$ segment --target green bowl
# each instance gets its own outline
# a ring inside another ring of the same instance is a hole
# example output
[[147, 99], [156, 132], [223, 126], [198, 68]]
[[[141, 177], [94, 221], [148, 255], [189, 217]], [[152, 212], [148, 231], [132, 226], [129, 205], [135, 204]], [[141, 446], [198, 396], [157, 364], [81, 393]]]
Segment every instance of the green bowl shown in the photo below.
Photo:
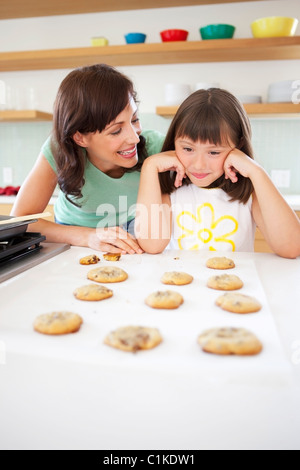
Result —
[[235, 26], [227, 24], [211, 24], [206, 26], [199, 29], [201, 37], [203, 40], [214, 39], [228, 39], [233, 37], [235, 30]]

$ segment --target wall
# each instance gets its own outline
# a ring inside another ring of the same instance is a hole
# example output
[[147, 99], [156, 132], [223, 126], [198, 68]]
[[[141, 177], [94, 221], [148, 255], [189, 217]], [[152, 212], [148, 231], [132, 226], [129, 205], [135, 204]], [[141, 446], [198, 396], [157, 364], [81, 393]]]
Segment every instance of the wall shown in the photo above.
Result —
[[[107, 37], [111, 45], [124, 44], [123, 34], [129, 31], [142, 31], [147, 33], [147, 42], [160, 42], [159, 31], [171, 27], [177, 27], [189, 30], [189, 40], [200, 40], [199, 27], [212, 22], [225, 22], [237, 25], [235, 37], [251, 37], [250, 22], [259, 17], [277, 15], [300, 17], [300, 0], [272, 0], [271, 1], [231, 4], [115, 12], [39, 18], [4, 20], [0, 21], [0, 37], [1, 51], [48, 49], [89, 46], [91, 36], [103, 35]], [[168, 127], [169, 121], [155, 115], [155, 106], [164, 104], [164, 87], [167, 82], [187, 83], [193, 88], [198, 81], [219, 82], [221, 86], [236, 94], [260, 94], [266, 101], [268, 85], [277, 80], [300, 79], [300, 59], [292, 61], [274, 61], [164, 65], [120, 67], [121, 71], [130, 76], [136, 85], [140, 102], [140, 109], [143, 126], [165, 131]], [[275, 168], [291, 169], [292, 176], [291, 187], [282, 191], [289, 193], [300, 192], [300, 175], [298, 162], [300, 158], [300, 118], [291, 119], [251, 119], [253, 125], [254, 145], [257, 157], [264, 165], [268, 171]], [[13, 166], [14, 184], [21, 184], [26, 174], [34, 162], [43, 141], [51, 130], [51, 123], [1, 123], [0, 128], [0, 186], [3, 185], [2, 166]], [[29, 87], [35, 87], [38, 103], [38, 109], [51, 112], [58, 86], [69, 70], [51, 70], [47, 71], [0, 72], [0, 79], [8, 85], [24, 94]], [[300, 25], [296, 34], [300, 35]]]

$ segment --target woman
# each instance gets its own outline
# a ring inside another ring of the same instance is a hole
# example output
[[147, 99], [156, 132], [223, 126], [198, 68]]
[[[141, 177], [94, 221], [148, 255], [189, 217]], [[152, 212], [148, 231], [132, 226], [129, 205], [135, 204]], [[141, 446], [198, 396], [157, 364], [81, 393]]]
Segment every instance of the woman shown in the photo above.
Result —
[[142, 162], [147, 156], [160, 152], [163, 142], [164, 136], [155, 131], [147, 131], [143, 136], [138, 116], [136, 96], [132, 82], [125, 76], [112, 67], [102, 64], [74, 69], [61, 83], [55, 102], [53, 119], [54, 125], [53, 134], [45, 143], [34, 167], [23, 184], [13, 207], [12, 214], [17, 216], [42, 212], [46, 208], [57, 184], [61, 190], [55, 207], [55, 223], [41, 219], [30, 229], [44, 233], [48, 241], [88, 247], [104, 251], [131, 253], [140, 253], [141, 249], [132, 235], [127, 232], [128, 226], [134, 219], [134, 207], [137, 196]]

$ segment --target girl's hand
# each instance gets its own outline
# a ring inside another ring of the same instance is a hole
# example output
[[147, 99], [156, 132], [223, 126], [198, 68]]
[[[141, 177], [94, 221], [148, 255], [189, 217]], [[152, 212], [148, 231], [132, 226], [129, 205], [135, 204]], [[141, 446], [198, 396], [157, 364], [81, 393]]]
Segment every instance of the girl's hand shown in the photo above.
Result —
[[144, 164], [146, 166], [150, 169], [153, 169], [159, 173], [162, 173], [168, 171], [172, 171], [176, 172], [176, 178], [174, 184], [176, 188], [180, 187], [182, 184], [182, 180], [186, 177], [185, 173], [185, 169], [177, 157], [175, 151], [167, 151], [147, 158]]
[[224, 170], [226, 179], [230, 179], [235, 184], [238, 180], [238, 174], [239, 174], [245, 177], [251, 178], [252, 170], [258, 166], [254, 160], [238, 149], [234, 148], [228, 155], [224, 163]]
[[134, 237], [126, 231], [120, 227], [116, 226], [117, 227], [99, 228], [95, 229], [89, 237], [88, 246], [91, 248], [105, 252], [128, 254], [143, 253], [143, 251], [138, 244]]

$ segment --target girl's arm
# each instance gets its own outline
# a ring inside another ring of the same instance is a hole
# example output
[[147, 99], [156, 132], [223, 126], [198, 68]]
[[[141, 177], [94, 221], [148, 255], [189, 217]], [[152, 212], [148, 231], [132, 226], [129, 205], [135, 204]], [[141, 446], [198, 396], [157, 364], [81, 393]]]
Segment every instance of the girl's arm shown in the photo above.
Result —
[[265, 238], [270, 247], [277, 255], [288, 258], [295, 258], [300, 255], [300, 222], [294, 211], [290, 208], [263, 168], [253, 160], [237, 149], [234, 149], [227, 158], [224, 165], [225, 174], [233, 183], [237, 182], [239, 173], [246, 177], [250, 178], [254, 187], [252, 213], [255, 221]]
[[162, 252], [169, 243], [171, 236], [171, 221], [172, 223], [170, 197], [166, 194], [162, 194], [159, 179], [159, 173], [167, 171], [176, 171], [175, 187], [179, 187], [185, 174], [184, 169], [174, 152], [171, 152], [158, 154], [147, 158], [144, 163], [141, 172], [141, 176], [137, 202], [137, 206], [135, 228], [135, 235], [141, 247], [148, 253], [154, 254]]
[[[105, 229], [61, 225], [47, 220], [40, 219], [37, 223], [30, 224], [30, 230], [40, 232], [46, 236], [46, 242], [66, 243], [71, 245], [89, 247], [98, 250], [105, 251], [129, 253], [141, 253], [142, 251], [133, 237], [119, 227], [112, 227]], [[21, 187], [12, 210], [11, 215], [19, 216], [43, 212], [47, 206], [55, 188], [57, 183], [57, 176], [44, 156], [41, 154], [32, 170]]]

